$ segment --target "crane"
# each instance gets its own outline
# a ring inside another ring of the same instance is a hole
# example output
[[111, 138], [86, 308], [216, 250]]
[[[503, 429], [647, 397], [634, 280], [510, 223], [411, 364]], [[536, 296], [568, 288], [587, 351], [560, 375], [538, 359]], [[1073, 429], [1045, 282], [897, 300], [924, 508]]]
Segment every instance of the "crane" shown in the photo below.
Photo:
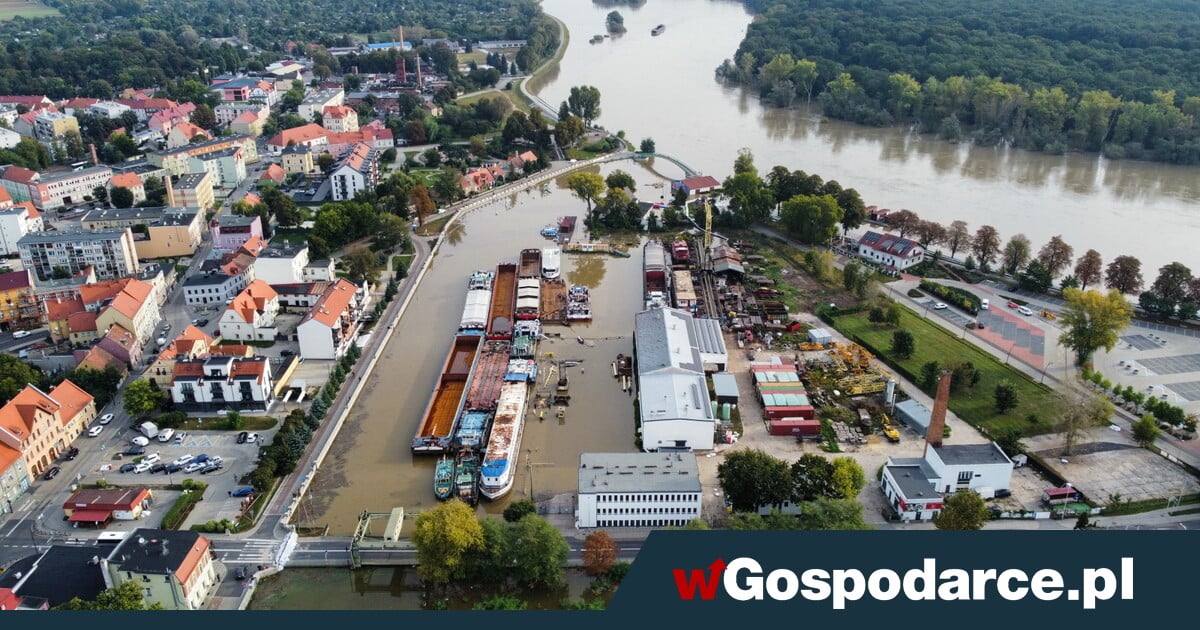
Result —
[[706, 252], [711, 249], [712, 241], [712, 226], [713, 214], [710, 199], [706, 197], [704, 202], [705, 204], [705, 223], [704, 246]]

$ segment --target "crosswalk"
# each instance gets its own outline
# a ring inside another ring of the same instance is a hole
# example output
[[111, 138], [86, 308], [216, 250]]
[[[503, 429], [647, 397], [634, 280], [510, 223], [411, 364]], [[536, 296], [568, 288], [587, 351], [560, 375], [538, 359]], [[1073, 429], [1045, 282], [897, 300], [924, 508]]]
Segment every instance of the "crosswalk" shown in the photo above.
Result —
[[267, 539], [246, 539], [214, 542], [214, 550], [221, 561], [226, 562], [258, 563], [269, 564], [274, 562], [278, 549], [279, 541]]

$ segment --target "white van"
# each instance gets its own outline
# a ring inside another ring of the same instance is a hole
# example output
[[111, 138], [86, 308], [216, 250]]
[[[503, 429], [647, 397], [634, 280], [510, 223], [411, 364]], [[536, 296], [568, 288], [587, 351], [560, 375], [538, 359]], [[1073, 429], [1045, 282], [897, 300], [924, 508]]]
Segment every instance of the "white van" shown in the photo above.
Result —
[[157, 437], [158, 441], [166, 443], [170, 441], [174, 434], [174, 429], [170, 428], [165, 428], [159, 432]]
[[989, 299], [985, 298], [984, 297], [981, 301], [980, 309], [983, 310], [989, 310], [990, 306], [990, 304]]

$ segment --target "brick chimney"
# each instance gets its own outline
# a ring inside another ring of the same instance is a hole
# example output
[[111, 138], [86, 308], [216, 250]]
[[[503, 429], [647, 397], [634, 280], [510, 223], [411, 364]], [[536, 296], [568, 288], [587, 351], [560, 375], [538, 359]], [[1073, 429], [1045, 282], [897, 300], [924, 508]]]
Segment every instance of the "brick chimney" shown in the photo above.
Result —
[[166, 195], [166, 205], [169, 207], [176, 207], [175, 200], [175, 196], [172, 183], [172, 178], [170, 174], [168, 174], [163, 177]]
[[926, 436], [926, 453], [930, 446], [935, 447], [942, 447], [945, 423], [952, 373], [947, 370], [943, 370], [939, 380], [929, 425]]
[[99, 162], [95, 145], [94, 143], [89, 143], [89, 148], [91, 161], [93, 166], [98, 166]]

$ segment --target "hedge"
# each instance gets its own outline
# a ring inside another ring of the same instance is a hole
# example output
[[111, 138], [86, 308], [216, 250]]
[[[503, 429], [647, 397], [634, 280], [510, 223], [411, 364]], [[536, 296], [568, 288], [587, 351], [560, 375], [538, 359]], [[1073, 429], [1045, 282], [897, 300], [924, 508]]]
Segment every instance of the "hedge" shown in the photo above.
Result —
[[919, 286], [924, 291], [932, 294], [944, 301], [955, 305], [972, 314], [977, 314], [982, 300], [974, 294], [961, 288], [944, 285], [928, 280], [922, 279]]

